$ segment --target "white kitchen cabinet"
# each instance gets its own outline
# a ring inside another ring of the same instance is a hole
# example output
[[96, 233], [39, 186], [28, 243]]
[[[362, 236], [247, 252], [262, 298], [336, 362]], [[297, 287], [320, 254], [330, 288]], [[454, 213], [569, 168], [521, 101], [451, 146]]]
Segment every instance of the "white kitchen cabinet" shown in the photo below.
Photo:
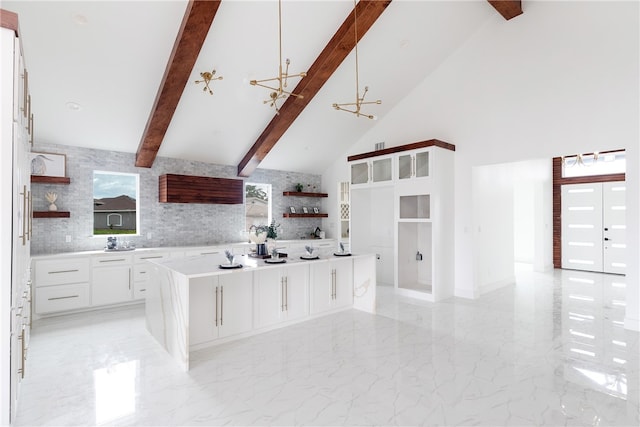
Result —
[[377, 280], [382, 283], [393, 282], [397, 293], [412, 297], [435, 301], [453, 296], [453, 242], [454, 238], [453, 209], [453, 178], [455, 145], [432, 139], [351, 156], [347, 159], [353, 168], [365, 161], [372, 163], [392, 157], [394, 178], [383, 185], [364, 184], [351, 186], [350, 199], [351, 226], [350, 230], [351, 250], [357, 252], [377, 254]]
[[151, 274], [150, 275], [151, 264], [146, 261], [151, 260], [167, 259], [171, 255], [167, 252], [155, 252], [149, 253], [134, 254], [133, 277], [133, 300], [139, 300], [144, 299]]
[[66, 258], [38, 260], [34, 262], [35, 274], [35, 313], [40, 314], [45, 314], [68, 310], [90, 307], [90, 258], [86, 256]]
[[352, 260], [347, 257], [320, 261], [310, 264], [310, 286], [311, 290], [310, 307], [310, 312], [313, 314], [349, 306], [353, 304], [353, 281]]
[[309, 314], [309, 267], [305, 264], [301, 264], [260, 270], [254, 273], [254, 329], [270, 326], [281, 322], [299, 319]]
[[408, 151], [397, 154], [395, 158], [396, 160], [397, 180], [404, 180], [426, 178], [430, 177], [430, 148]]
[[0, 339], [3, 343], [0, 363], [0, 425], [10, 425], [14, 419], [17, 406], [20, 382], [25, 373], [26, 346], [30, 321], [30, 250], [31, 228], [31, 204], [29, 151], [32, 140], [32, 117], [27, 74], [22, 53], [21, 38], [18, 31], [18, 16], [12, 12], [3, 10], [0, 31], [0, 149], [0, 197], [2, 208], [0, 212], [0, 296], [2, 303], [0, 321]]
[[55, 313], [55, 312], [85, 308], [90, 305], [90, 292], [88, 283], [79, 283], [75, 284], [60, 285], [37, 288], [35, 301], [36, 313], [41, 314]]
[[356, 187], [364, 185], [381, 184], [388, 183], [393, 180], [393, 156], [380, 156], [373, 159], [370, 158], [351, 162], [350, 166], [351, 170], [351, 185]]
[[92, 257], [91, 306], [99, 306], [127, 302], [133, 300], [132, 277], [132, 262], [133, 260], [131, 255], [100, 255]]
[[78, 283], [88, 283], [90, 279], [90, 258], [86, 257], [61, 258], [38, 260], [34, 262], [35, 272], [36, 287], [55, 285]]
[[[394, 207], [395, 229], [395, 287], [398, 294], [433, 301], [438, 301], [452, 296], [454, 289], [453, 266], [453, 240], [454, 236], [453, 211], [453, 184], [452, 175], [454, 164], [454, 151], [432, 146], [429, 152], [431, 164], [427, 169], [429, 172], [427, 176], [403, 180], [395, 185]], [[415, 155], [418, 151], [409, 154]]]
[[251, 330], [253, 326], [252, 297], [252, 289], [253, 285], [252, 272], [241, 271], [217, 276], [211, 276], [190, 279], [189, 286], [189, 342], [191, 346], [201, 344], [225, 337], [239, 334]]

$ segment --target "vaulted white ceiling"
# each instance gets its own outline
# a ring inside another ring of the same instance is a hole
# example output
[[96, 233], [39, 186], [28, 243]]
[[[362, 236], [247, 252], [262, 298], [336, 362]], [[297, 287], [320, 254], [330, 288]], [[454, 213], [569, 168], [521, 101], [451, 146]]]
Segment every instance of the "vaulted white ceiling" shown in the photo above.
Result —
[[[187, 0], [149, 1], [54, 1], [3, 1], [1, 7], [18, 13], [33, 102], [36, 141], [136, 153], [146, 125], [187, 5]], [[162, 156], [236, 166], [274, 116], [275, 111], [262, 103], [268, 98], [268, 90], [250, 85], [248, 80], [275, 77], [278, 71], [278, 5], [276, 0], [258, 1], [223, 0], [216, 15], [158, 154]], [[382, 99], [382, 105], [366, 106], [366, 112], [382, 118], [488, 20], [504, 20], [487, 1], [422, 1], [394, 0], [359, 43], [360, 87], [369, 86], [368, 100]], [[323, 87], [260, 165], [264, 168], [315, 173], [321, 173], [367, 131], [375, 122], [333, 110], [332, 103], [355, 102], [355, 56], [352, 52]], [[283, 57], [291, 59], [290, 73], [306, 71], [352, 10], [353, 1], [284, 0], [282, 5]], [[225, 79], [212, 83], [213, 96], [203, 91], [203, 85], [195, 84], [200, 72], [214, 70]]]

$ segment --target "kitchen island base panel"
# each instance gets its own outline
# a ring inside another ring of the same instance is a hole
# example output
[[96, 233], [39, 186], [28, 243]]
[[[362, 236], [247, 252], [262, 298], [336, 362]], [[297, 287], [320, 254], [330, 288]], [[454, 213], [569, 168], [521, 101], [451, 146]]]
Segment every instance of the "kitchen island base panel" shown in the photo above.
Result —
[[[319, 276], [303, 286], [315, 286], [329, 292], [337, 302], [324, 310], [293, 318], [285, 319], [272, 325], [262, 326], [254, 324], [253, 296], [260, 281], [254, 276], [282, 267], [278, 265], [261, 264], [245, 259], [244, 268], [235, 270], [220, 270], [210, 256], [192, 257], [184, 260], [150, 260], [152, 277], [147, 288], [146, 305], [146, 326], [153, 337], [176, 361], [183, 371], [189, 371], [190, 352], [214, 346], [353, 308], [371, 313], [375, 313], [375, 254], [350, 256], [349, 261], [342, 259], [340, 264], [347, 262], [354, 271], [339, 273], [340, 277], [350, 277], [352, 297], [349, 304], [338, 304], [337, 296], [341, 293], [336, 273]], [[334, 267], [334, 257], [311, 261], [293, 261], [289, 264], [311, 269], [325, 263]], [[314, 297], [311, 292], [306, 292], [310, 299]], [[285, 310], [288, 305], [285, 292]]]
[[176, 361], [185, 372], [189, 369], [188, 339], [189, 321], [189, 289], [188, 284], [181, 275], [168, 269], [153, 265], [151, 269], [154, 280], [154, 285], [147, 288], [145, 309], [146, 315], [146, 328], [156, 340]]

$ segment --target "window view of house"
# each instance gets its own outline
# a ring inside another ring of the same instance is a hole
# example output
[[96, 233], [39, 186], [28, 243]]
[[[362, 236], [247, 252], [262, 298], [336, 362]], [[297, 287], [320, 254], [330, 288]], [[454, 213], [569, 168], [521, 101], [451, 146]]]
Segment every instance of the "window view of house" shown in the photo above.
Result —
[[139, 211], [138, 206], [138, 196], [139, 180], [137, 174], [94, 171], [93, 188], [93, 199], [94, 208], [93, 223], [94, 235], [102, 235], [123, 234], [127, 235], [138, 234], [137, 228]]

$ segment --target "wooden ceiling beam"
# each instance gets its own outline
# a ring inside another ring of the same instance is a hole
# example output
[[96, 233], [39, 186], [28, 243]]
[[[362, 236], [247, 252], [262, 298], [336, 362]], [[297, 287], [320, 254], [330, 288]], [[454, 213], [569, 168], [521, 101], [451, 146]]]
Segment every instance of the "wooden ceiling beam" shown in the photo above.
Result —
[[[303, 78], [292, 92], [303, 95], [303, 99], [291, 96], [287, 98], [280, 109], [279, 114], [274, 117], [243, 158], [237, 167], [238, 176], [246, 177], [250, 176], [304, 109], [354, 48], [356, 41], [354, 37], [354, 11], [352, 11], [320, 54], [307, 72], [307, 76]], [[391, 0], [360, 0], [356, 6], [358, 25], [358, 42], [391, 3]]]
[[522, 7], [521, 0], [487, 0], [507, 21], [523, 13]]
[[218, 9], [222, 0], [190, 0], [188, 4], [168, 62], [147, 123], [136, 154], [135, 166], [150, 168], [153, 164], [183, 92]]

